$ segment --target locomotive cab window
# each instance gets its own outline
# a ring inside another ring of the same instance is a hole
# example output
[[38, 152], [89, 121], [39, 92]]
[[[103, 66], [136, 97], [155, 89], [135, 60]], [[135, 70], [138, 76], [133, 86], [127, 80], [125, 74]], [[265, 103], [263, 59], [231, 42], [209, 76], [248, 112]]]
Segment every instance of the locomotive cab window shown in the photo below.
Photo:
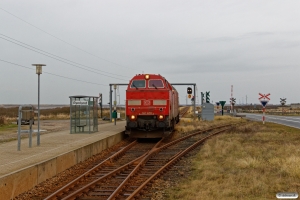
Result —
[[151, 88], [164, 88], [164, 85], [162, 80], [149, 80], [148, 87]]
[[130, 87], [133, 88], [145, 88], [146, 82], [145, 80], [133, 80]]

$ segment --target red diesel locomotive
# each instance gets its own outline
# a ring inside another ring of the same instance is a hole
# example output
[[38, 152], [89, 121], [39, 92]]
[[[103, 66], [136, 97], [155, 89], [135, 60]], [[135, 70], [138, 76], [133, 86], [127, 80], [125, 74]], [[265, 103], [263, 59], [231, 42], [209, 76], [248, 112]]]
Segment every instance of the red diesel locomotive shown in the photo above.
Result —
[[174, 128], [175, 124], [179, 122], [179, 98], [177, 90], [161, 75], [151, 74], [141, 74], [134, 76], [130, 81], [126, 93], [126, 134], [134, 138], [160, 138], [170, 133]]

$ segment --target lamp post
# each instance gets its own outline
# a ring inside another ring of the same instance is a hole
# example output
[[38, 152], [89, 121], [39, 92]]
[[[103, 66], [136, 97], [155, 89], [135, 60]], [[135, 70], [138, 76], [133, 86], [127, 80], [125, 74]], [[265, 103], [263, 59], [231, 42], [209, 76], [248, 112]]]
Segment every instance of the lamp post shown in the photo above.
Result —
[[36, 66], [36, 73], [38, 76], [38, 127], [37, 140], [37, 144], [39, 147], [40, 143], [40, 74], [42, 74], [42, 66], [47, 66], [44, 64], [33, 64], [31, 65]]

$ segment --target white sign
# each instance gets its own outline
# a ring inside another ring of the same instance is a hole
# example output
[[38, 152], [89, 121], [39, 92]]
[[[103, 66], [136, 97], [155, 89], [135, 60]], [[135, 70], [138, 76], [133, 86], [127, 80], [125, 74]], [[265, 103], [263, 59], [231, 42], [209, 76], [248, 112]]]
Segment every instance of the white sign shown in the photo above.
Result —
[[72, 101], [72, 105], [88, 105], [88, 101], [74, 101], [76, 100]]

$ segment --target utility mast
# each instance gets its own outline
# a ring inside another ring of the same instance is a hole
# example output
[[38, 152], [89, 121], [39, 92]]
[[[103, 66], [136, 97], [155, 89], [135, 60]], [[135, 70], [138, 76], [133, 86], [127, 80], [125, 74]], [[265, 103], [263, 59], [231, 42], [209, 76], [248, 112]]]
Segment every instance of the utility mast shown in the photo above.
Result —
[[233, 85], [231, 85], [231, 103], [230, 101], [231, 107], [231, 111], [233, 114], [233, 107], [232, 103], [233, 95]]

